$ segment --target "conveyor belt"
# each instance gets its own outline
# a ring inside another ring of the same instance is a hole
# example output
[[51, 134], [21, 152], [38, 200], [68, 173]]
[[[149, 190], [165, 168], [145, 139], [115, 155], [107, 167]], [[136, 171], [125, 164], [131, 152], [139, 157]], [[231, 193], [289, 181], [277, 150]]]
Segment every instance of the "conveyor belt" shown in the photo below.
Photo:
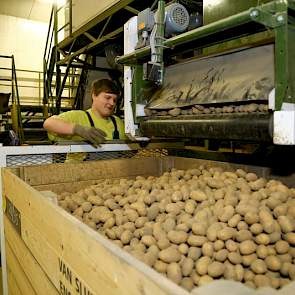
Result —
[[271, 134], [272, 132], [272, 115], [268, 113], [239, 113], [237, 114], [224, 114], [218, 115], [214, 114], [210, 115], [186, 116], [177, 117], [177, 119], [171, 119], [171, 117], [164, 117], [150, 118], [140, 124], [141, 131], [144, 136], [152, 137], [177, 138], [195, 138], [212, 139], [227, 140], [254, 141], [267, 142], [272, 140]]

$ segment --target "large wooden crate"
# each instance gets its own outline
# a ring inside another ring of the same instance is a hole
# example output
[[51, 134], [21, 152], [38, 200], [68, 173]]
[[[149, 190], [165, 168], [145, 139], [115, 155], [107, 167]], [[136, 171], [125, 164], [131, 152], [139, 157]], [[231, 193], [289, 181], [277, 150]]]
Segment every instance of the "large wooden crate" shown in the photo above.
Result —
[[[208, 161], [203, 160], [167, 157], [155, 159], [132, 159], [85, 162], [77, 164], [56, 164], [22, 167], [16, 170], [4, 169], [2, 173], [3, 181], [3, 194], [6, 204], [4, 220], [6, 243], [7, 267], [9, 294], [67, 294], [91, 295], [96, 294], [184, 294], [190, 294], [149, 267], [136, 259], [56, 205], [48, 197], [48, 190], [57, 193], [64, 191], [76, 191], [83, 186], [89, 185], [102, 178], [113, 178], [155, 175], [159, 175], [173, 167], [184, 169], [197, 167], [201, 164], [212, 166], [221, 166], [230, 170], [240, 167], [266, 177], [270, 177], [272, 173], [269, 169]], [[289, 183], [294, 183], [294, 175], [284, 179]]]

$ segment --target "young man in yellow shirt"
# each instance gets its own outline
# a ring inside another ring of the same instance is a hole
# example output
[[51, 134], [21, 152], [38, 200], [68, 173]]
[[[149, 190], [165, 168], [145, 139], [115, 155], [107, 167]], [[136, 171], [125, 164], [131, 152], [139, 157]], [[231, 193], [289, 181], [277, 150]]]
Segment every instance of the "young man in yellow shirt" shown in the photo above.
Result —
[[[93, 81], [91, 90], [92, 100], [92, 107], [86, 111], [80, 110], [74, 110], [63, 113], [57, 116], [53, 116], [45, 120], [44, 127], [48, 132], [49, 139], [55, 141], [69, 140], [76, 141], [86, 141], [91, 143], [92, 145], [97, 146], [106, 140], [119, 139], [126, 139], [124, 131], [124, 124], [120, 118], [113, 115], [119, 93], [119, 90], [111, 80], [105, 79]], [[85, 155], [78, 158], [76, 154], [73, 160], [83, 160]], [[71, 161], [70, 155], [67, 160]]]

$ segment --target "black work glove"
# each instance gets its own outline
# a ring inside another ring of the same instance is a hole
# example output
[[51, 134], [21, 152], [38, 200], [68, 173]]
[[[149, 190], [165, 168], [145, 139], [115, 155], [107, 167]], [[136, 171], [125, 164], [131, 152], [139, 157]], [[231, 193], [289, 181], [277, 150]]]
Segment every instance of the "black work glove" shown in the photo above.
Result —
[[91, 143], [92, 145], [96, 147], [98, 146], [105, 141], [106, 133], [100, 129], [93, 127], [85, 127], [81, 125], [76, 124], [73, 129], [73, 133], [83, 138], [87, 141]]

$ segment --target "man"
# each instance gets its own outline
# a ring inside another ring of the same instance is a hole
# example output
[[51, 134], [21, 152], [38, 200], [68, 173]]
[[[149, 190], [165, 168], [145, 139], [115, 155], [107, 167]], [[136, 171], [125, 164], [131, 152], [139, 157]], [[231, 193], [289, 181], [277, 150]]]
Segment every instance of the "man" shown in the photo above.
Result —
[[[113, 115], [119, 93], [119, 90], [111, 80], [105, 79], [95, 80], [92, 84], [92, 88], [91, 92], [92, 98], [92, 107], [86, 111], [80, 110], [74, 110], [63, 113], [57, 116], [53, 116], [45, 120], [43, 127], [48, 131], [48, 138], [55, 141], [69, 140], [74, 141], [79, 141], [83, 140], [91, 143], [92, 145], [97, 146], [106, 140], [119, 139], [125, 139], [124, 126], [122, 120], [118, 117]], [[76, 154], [73, 160], [80, 160], [85, 158], [85, 154], [78, 158]], [[70, 161], [70, 155], [66, 161]]]

